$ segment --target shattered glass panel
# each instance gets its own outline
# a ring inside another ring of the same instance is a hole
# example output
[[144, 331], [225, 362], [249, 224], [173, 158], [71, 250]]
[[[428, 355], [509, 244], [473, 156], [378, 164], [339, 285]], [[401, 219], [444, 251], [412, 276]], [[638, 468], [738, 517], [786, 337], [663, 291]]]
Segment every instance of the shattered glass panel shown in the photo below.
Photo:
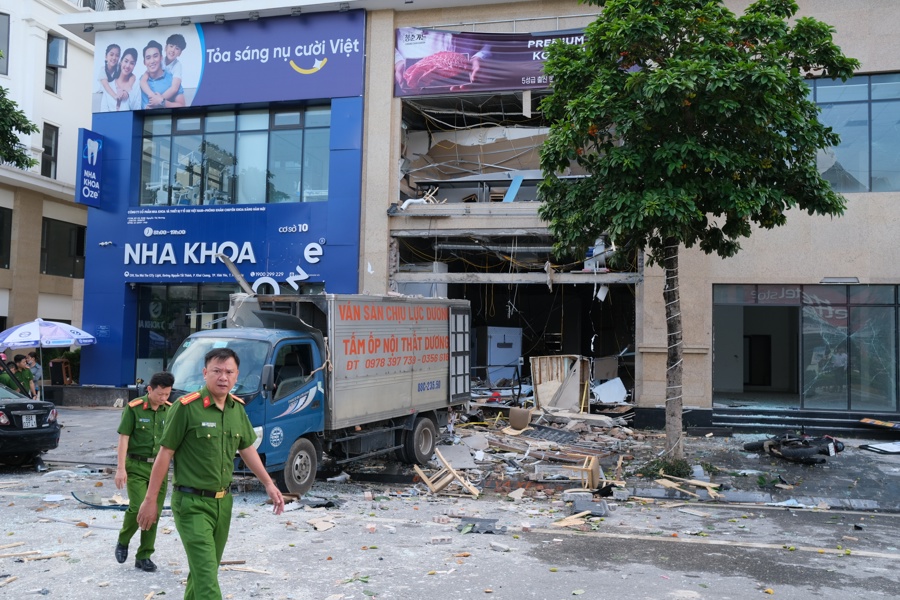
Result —
[[895, 411], [897, 407], [896, 378], [897, 358], [895, 342], [896, 312], [894, 307], [860, 307], [850, 307], [850, 328], [849, 385], [851, 409], [878, 412]]
[[[803, 408], [838, 410], [846, 410], [848, 405], [846, 389], [840, 390], [845, 386], [847, 358], [847, 319], [848, 315], [846, 305], [835, 306], [823, 298], [820, 304], [804, 306], [802, 311], [803, 363], [803, 377], [802, 404]], [[844, 377], [842, 381], [840, 366], [843, 362]], [[823, 286], [809, 286], [806, 290]]]

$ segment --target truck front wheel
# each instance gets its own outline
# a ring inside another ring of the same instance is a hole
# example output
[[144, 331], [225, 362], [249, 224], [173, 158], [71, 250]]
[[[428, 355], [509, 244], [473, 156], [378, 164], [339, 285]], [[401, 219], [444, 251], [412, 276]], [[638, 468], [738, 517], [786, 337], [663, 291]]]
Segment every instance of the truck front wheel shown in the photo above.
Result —
[[317, 468], [317, 453], [314, 444], [306, 438], [300, 438], [294, 442], [290, 451], [289, 458], [278, 481], [279, 487], [284, 491], [302, 496], [309, 491], [315, 479]]
[[426, 417], [418, 417], [412, 430], [407, 432], [404, 444], [404, 454], [407, 462], [413, 464], [424, 464], [428, 462], [433, 454], [436, 443], [437, 431], [433, 421]]

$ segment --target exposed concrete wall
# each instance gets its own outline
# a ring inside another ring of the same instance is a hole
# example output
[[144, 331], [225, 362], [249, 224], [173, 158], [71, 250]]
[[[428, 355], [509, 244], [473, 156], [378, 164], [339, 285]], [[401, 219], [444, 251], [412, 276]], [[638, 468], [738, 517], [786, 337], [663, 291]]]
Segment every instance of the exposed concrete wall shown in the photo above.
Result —
[[367, 14], [366, 98], [365, 107], [362, 206], [361, 213], [359, 290], [365, 293], [380, 294], [388, 293], [389, 227], [387, 210], [391, 202], [399, 199], [399, 137], [401, 117], [400, 101], [393, 98], [394, 11], [375, 11]]

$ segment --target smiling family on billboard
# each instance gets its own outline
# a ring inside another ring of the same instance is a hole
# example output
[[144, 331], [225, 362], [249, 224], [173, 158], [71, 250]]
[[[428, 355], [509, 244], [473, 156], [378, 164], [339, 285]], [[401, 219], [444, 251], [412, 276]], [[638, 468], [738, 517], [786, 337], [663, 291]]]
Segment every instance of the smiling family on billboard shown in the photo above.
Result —
[[104, 31], [96, 33], [93, 82], [93, 112], [148, 110], [224, 104], [360, 96], [362, 92], [365, 30], [365, 11], [340, 12], [211, 24]]

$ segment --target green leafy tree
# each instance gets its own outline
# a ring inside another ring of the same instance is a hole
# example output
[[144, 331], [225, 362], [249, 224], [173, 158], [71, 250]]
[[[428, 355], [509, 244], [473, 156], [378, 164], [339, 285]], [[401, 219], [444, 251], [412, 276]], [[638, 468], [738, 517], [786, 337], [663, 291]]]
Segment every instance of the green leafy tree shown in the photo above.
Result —
[[28, 120], [27, 116], [18, 107], [16, 103], [8, 98], [6, 89], [0, 86], [0, 164], [10, 164], [21, 169], [28, 169], [33, 167], [38, 163], [29, 154], [19, 141], [18, 134], [33, 134], [38, 132], [39, 128]]
[[[785, 224], [788, 210], [795, 207], [812, 214], [841, 215], [845, 208], [845, 200], [816, 171], [816, 152], [839, 143], [839, 136], [818, 121], [818, 108], [809, 98], [806, 77], [850, 78], [859, 62], [843, 55], [833, 41], [833, 27], [809, 17], [792, 20], [799, 7], [792, 0], [757, 0], [739, 17], [717, 0], [586, 0], [603, 11], [586, 29], [584, 47], [556, 43], [550, 49], [545, 71], [553, 78], [552, 94], [540, 105], [552, 129], [542, 151], [541, 214], [557, 238], [557, 249], [584, 248], [605, 232], [620, 249], [644, 252], [648, 263], [662, 266], [665, 275], [664, 298], [667, 322], [666, 445], [673, 458], [682, 458], [682, 334], [678, 272], [679, 246], [730, 257], [740, 250], [740, 239], [750, 236], [754, 226], [769, 229]], [[558, 177], [575, 161], [590, 175], [580, 179]]]

